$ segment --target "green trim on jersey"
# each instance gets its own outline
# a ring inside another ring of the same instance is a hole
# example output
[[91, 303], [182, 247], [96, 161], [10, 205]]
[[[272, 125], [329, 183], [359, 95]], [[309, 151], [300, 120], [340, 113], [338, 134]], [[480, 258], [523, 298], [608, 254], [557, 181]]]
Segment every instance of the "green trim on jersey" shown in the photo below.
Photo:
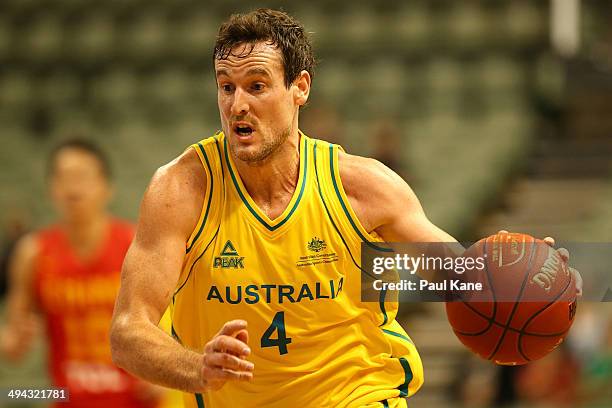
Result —
[[398, 359], [404, 370], [405, 377], [405, 381], [398, 388], [400, 392], [400, 397], [408, 397], [408, 389], [409, 385], [413, 378], [413, 374], [408, 361], [403, 357], [401, 357]]
[[205, 406], [202, 395], [199, 393], [194, 393], [195, 397], [198, 408], [205, 408]]
[[[219, 157], [219, 162], [222, 163], [223, 161], [223, 156], [222, 156], [218, 138], [215, 137], [215, 144]], [[222, 176], [223, 180], [225, 180], [224, 170], [222, 165], [219, 167], [221, 168]]]
[[351, 216], [346, 204], [343, 199], [339, 189], [338, 184], [336, 180], [334, 164], [334, 145], [330, 144], [329, 150], [330, 154], [330, 169], [332, 181], [335, 191], [346, 216], [348, 219], [351, 225], [360, 238], [364, 242], [369, 246], [379, 251], [386, 252], [394, 252], [392, 248], [387, 248], [379, 246], [374, 243], [366, 238], [362, 233]]
[[[332, 225], [338, 234], [346, 249], [354, 265], [363, 273], [371, 277], [375, 277], [362, 268], [356, 261], [344, 237], [337, 226], [333, 219], [325, 201], [323, 194], [321, 190], [321, 182], [319, 178], [318, 172], [317, 159], [317, 148], [316, 146], [317, 142], [315, 141], [314, 145], [313, 154], [313, 158], [315, 171], [315, 175], [317, 183], [318, 191], [320, 198], [328, 217]], [[383, 315], [383, 322], [378, 326], [382, 326], [388, 322], [388, 317], [384, 305], [384, 296], [383, 300], [380, 304], [381, 312]]]
[[381, 310], [384, 315], [384, 319], [382, 324], [379, 326], [383, 326], [388, 322], [388, 318], [385, 306], [385, 299], [387, 290], [385, 289], [384, 289], [380, 291], [379, 301], [379, 305]]
[[408, 337], [400, 333], [397, 333], [387, 329], [382, 329], [383, 332], [390, 335], [400, 338], [407, 341], [411, 344], [414, 345], [413, 341]]
[[210, 246], [214, 241], [218, 233], [219, 233], [220, 225], [219, 225], [215, 233], [209, 242], [206, 246], [204, 250], [194, 261], [191, 266], [188, 274], [183, 283], [176, 290], [173, 295], [173, 299], [181, 290], [187, 283], [189, 280], [191, 276], [196, 263], [202, 258], [207, 251]]
[[198, 143], [197, 145], [201, 152], [205, 160], [210, 176], [210, 192], [204, 217], [199, 229], [193, 240], [189, 246], [187, 247], [186, 251], [187, 255], [191, 250], [197, 241], [203, 230], [206, 223], [210, 208], [212, 200], [213, 189], [214, 183], [213, 179], [214, 179], [211, 167], [206, 153], [201, 143]]
[[[315, 175], [317, 183], [319, 195], [332, 225], [336, 229], [354, 264], [360, 271], [367, 274], [367, 272], [359, 266], [355, 260], [343, 236], [333, 220], [323, 196], [321, 189], [321, 184], [318, 173], [317, 158], [317, 143], [315, 140], [313, 158], [315, 170]], [[405, 382], [396, 388], [400, 390], [400, 396], [404, 397], [408, 397], [408, 386], [413, 378], [413, 374], [408, 362], [403, 356], [398, 359], [402, 366], [404, 373]], [[407, 337], [395, 332], [385, 329], [380, 329], [385, 333], [396, 336], [408, 341], [412, 344], [414, 343]], [[378, 326], [383, 326], [388, 321], [388, 317], [384, 308], [384, 296], [380, 298], [383, 300], [381, 303], [380, 301], [381, 311], [384, 317], [384, 322]], [[329, 159], [333, 159], [332, 155]]]
[[231, 178], [240, 198], [252, 215], [265, 227], [270, 231], [275, 231], [287, 222], [297, 208], [304, 193], [305, 189], [307, 175], [308, 161], [306, 141], [303, 135], [300, 143], [304, 143], [304, 148], [302, 149], [303, 159], [303, 167], [301, 184], [298, 196], [289, 212], [284, 219], [273, 225], [271, 225], [259, 215], [255, 209], [251, 205], [242, 191], [232, 168], [228, 154], [227, 138], [224, 138], [224, 147], [226, 163], [230, 173]]

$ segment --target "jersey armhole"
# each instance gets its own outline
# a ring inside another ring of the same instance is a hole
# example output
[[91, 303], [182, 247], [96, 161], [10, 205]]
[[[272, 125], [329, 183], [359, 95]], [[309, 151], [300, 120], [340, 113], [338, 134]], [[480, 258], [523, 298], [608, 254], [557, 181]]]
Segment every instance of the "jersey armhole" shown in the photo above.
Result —
[[349, 201], [341, 180], [339, 166], [339, 151], [345, 151], [339, 146], [331, 144], [330, 145], [329, 149], [330, 171], [334, 191], [345, 215], [354, 231], [361, 241], [365, 242], [372, 246], [375, 249], [386, 252], [392, 251], [391, 249], [376, 245], [375, 243], [385, 242], [376, 234], [370, 233], [363, 227]]
[[206, 225], [210, 211], [214, 186], [214, 179], [209, 159], [203, 144], [204, 143], [200, 142], [191, 146], [195, 151], [199, 158], [207, 178], [207, 183], [205, 195], [205, 200], [204, 200], [198, 221], [195, 227], [186, 243], [186, 254], [188, 254], [195, 245], [200, 237]]

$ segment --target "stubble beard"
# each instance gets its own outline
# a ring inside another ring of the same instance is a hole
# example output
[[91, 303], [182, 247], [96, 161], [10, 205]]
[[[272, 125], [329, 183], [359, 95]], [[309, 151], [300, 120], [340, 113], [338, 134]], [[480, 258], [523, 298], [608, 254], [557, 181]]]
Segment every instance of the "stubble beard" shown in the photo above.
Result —
[[279, 149], [288, 138], [290, 134], [290, 127], [287, 127], [284, 131], [270, 139], [263, 141], [261, 147], [255, 151], [248, 149], [237, 148], [238, 142], [230, 143], [231, 149], [237, 158], [242, 161], [254, 166], [264, 164], [269, 157]]

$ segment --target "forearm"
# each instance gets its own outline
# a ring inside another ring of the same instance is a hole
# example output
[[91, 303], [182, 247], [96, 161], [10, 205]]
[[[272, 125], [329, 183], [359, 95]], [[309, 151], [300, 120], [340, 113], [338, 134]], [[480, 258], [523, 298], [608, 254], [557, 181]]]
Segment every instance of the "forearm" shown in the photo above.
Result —
[[113, 325], [111, 332], [111, 349], [114, 363], [133, 374], [147, 381], [170, 388], [178, 389], [188, 392], [201, 392], [203, 388], [202, 371], [202, 354], [197, 353], [182, 346], [174, 339], [150, 322], [144, 320], [136, 323], [132, 322], [122, 322], [118, 319]]
[[418, 238], [410, 237], [403, 239], [394, 238], [399, 240], [393, 242], [387, 241], [387, 245], [394, 251], [389, 253], [388, 257], [393, 258], [393, 263], [397, 269], [406, 271], [430, 282], [441, 282], [448, 279], [457, 278], [455, 271], [451, 269], [445, 269], [448, 265], [450, 259], [455, 259], [463, 256], [466, 249], [451, 236], [440, 230], [435, 229], [428, 234], [422, 234]]
[[449, 259], [455, 259], [463, 256], [465, 249], [459, 242], [438, 242], [426, 244], [424, 254], [424, 259], [428, 261], [426, 267], [418, 270], [417, 273], [420, 277], [431, 282], [441, 282], [450, 279], [456, 279], [462, 276], [453, 269], [445, 269], [444, 267], [447, 263]]
[[0, 328], [0, 352], [7, 358], [15, 362], [20, 361], [31, 348], [32, 342], [39, 330], [39, 321], [33, 295], [34, 291], [32, 287], [34, 270], [33, 265], [38, 253], [38, 247], [36, 241], [32, 235], [28, 235], [19, 241], [9, 263], [9, 289], [6, 306], [6, 319], [4, 327]]
[[40, 322], [38, 316], [31, 312], [26, 303], [21, 299], [10, 298], [8, 303], [6, 321], [4, 325], [0, 327], [0, 355], [14, 363], [19, 363], [31, 349], [33, 342], [40, 331]]

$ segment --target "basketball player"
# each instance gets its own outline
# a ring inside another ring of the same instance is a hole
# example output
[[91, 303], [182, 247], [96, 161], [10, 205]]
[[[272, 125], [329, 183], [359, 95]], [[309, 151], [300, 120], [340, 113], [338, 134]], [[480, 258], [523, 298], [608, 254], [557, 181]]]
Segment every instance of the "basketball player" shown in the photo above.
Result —
[[114, 302], [119, 285], [121, 265], [133, 236], [133, 226], [111, 217], [106, 208], [111, 196], [110, 171], [108, 161], [99, 148], [89, 142], [75, 139], [62, 143], [51, 154], [49, 168], [49, 185], [53, 202], [60, 217], [56, 224], [26, 236], [18, 244], [11, 268], [11, 283], [8, 297], [7, 324], [3, 329], [0, 343], [4, 355], [17, 361], [28, 351], [37, 332], [35, 320], [39, 314], [43, 317], [49, 342], [49, 368], [53, 386], [67, 387], [71, 402], [57, 406], [74, 407], [154, 407], [159, 394], [158, 388], [136, 379], [114, 365], [111, 358], [108, 336]]
[[[360, 303], [360, 243], [384, 251], [383, 241], [449, 242], [455, 240], [428, 220], [410, 187], [391, 170], [371, 159], [345, 154], [340, 147], [304, 135], [298, 128], [299, 110], [308, 100], [314, 68], [312, 49], [301, 24], [283, 12], [261, 9], [245, 15], [235, 15], [221, 26], [213, 54], [222, 131], [196, 144], [155, 173], [143, 200], [136, 236], [126, 258], [111, 333], [114, 362], [146, 380], [186, 391], [186, 407], [406, 407], [405, 398], [415, 393], [423, 382], [423, 366], [412, 341], [396, 320], [397, 302]], [[173, 325], [174, 341], [157, 328], [158, 319], [171, 301], [174, 308]]]

